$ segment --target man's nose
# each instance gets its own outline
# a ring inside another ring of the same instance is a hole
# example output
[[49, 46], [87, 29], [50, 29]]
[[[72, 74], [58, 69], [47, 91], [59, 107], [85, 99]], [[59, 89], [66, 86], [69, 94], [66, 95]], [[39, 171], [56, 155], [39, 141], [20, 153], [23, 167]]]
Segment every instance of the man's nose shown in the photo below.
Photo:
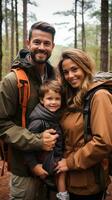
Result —
[[39, 48], [40, 49], [44, 49], [45, 48], [44, 43], [40, 43]]

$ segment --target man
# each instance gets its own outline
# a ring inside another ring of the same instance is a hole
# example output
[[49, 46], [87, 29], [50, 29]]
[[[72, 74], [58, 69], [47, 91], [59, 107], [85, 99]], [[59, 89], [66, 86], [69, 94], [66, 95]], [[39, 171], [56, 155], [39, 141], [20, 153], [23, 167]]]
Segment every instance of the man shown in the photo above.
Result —
[[[20, 107], [18, 99], [18, 93], [17, 80], [14, 72], [12, 71], [2, 80], [0, 88], [0, 130], [6, 142], [10, 144], [12, 153], [11, 160], [11, 170], [12, 174], [11, 179], [11, 200], [32, 200], [39, 199], [39, 197], [36, 198], [37, 194], [36, 193], [37, 189], [36, 184], [39, 184], [35, 178], [33, 177], [24, 161], [23, 154], [23, 150], [36, 150], [38, 151], [43, 149], [49, 151], [54, 147], [58, 135], [54, 134], [56, 130], [50, 129], [45, 131], [41, 134], [34, 134], [29, 132], [27, 128], [22, 128], [21, 123], [21, 114]], [[26, 73], [29, 79], [30, 83], [31, 94], [28, 102], [27, 113], [27, 120], [29, 115], [39, 100], [38, 95], [38, 91], [40, 86], [44, 80], [49, 79], [54, 79], [55, 77], [54, 70], [48, 61], [54, 47], [54, 41], [55, 29], [49, 24], [45, 22], [37, 22], [31, 26], [29, 34], [29, 38], [27, 42], [27, 46], [28, 50], [22, 49], [19, 53], [12, 67], [16, 68], [21, 67]], [[41, 174], [38, 175], [41, 176]]]

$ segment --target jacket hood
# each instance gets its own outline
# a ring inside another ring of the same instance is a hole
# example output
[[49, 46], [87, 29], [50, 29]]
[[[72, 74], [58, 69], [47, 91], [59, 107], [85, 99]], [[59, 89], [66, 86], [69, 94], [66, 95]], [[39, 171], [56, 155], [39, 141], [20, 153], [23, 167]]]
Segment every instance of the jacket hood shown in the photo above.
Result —
[[[29, 62], [30, 52], [30, 51], [26, 49], [22, 49], [18, 52], [17, 56], [13, 62], [12, 67], [10, 68], [15, 68], [19, 67], [25, 69], [31, 68], [33, 66], [32, 63]], [[55, 76], [53, 71], [54, 71], [52, 66], [51, 65], [49, 61], [46, 62], [47, 67], [48, 79], [50, 77], [54, 78]]]
[[13, 62], [12, 67], [13, 68], [21, 67], [22, 68], [30, 68], [32, 66], [31, 63], [30, 64], [28, 57], [29, 59], [30, 54], [29, 50], [23, 49], [22, 49], [18, 52], [17, 56]]
[[39, 119], [40, 120], [44, 120], [56, 122], [59, 121], [60, 115], [60, 111], [52, 112], [51, 112], [47, 109], [44, 107], [39, 103], [38, 105], [37, 103], [37, 105], [31, 114], [30, 117], [31, 120], [35, 120]]
[[89, 89], [90, 91], [93, 87], [94, 88], [100, 85], [104, 85], [111, 86], [112, 88], [112, 72], [97, 72], [94, 77], [93, 80], [93, 81]]

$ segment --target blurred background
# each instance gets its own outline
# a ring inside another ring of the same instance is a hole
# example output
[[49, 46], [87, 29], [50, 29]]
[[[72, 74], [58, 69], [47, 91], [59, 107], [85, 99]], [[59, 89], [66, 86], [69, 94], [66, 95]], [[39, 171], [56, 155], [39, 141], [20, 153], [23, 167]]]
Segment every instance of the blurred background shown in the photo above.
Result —
[[0, 3], [0, 80], [10, 70], [10, 66], [18, 52], [22, 48], [26, 48], [26, 42], [30, 26], [34, 23], [41, 20], [51, 23], [55, 27], [56, 31], [55, 42], [56, 45], [54, 49], [50, 60], [55, 67], [57, 65], [60, 54], [65, 48], [72, 47], [79, 48], [90, 53], [95, 60], [97, 66], [97, 70], [106, 71], [112, 71], [112, 0], [56, 0], [58, 1], [52, 0], [1, 0]]

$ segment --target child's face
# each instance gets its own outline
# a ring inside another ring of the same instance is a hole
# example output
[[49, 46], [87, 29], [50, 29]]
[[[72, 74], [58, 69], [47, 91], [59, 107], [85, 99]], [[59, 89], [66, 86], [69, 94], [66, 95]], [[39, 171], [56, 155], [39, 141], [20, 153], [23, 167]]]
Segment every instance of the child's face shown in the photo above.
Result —
[[50, 90], [46, 93], [45, 93], [44, 97], [41, 101], [41, 102], [44, 106], [46, 108], [50, 111], [53, 112], [57, 111], [61, 106], [61, 95], [60, 94], [55, 92], [51, 90]]

